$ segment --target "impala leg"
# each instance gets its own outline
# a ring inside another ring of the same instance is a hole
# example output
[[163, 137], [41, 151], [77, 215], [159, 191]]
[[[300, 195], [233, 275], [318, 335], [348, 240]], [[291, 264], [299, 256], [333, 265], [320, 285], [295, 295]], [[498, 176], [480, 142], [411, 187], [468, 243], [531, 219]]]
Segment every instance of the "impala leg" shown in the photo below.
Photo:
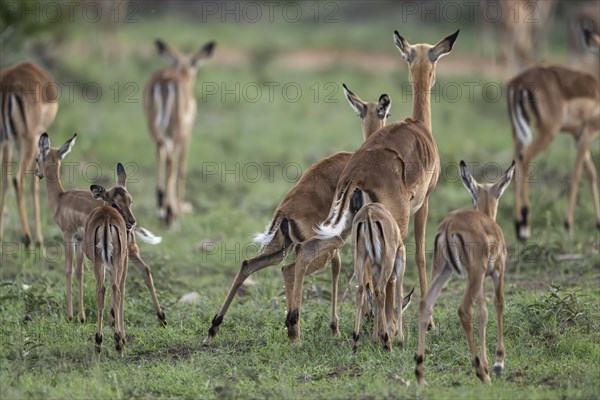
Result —
[[516, 224], [517, 234], [517, 238], [521, 241], [525, 241], [530, 238], [531, 231], [529, 213], [530, 213], [529, 202], [529, 171], [530, 165], [537, 155], [544, 151], [552, 141], [558, 130], [551, 127], [540, 126], [531, 143], [526, 147], [522, 148], [521, 152], [517, 156], [517, 160], [521, 167], [516, 169], [520, 172], [520, 176], [516, 176], [521, 179], [517, 183], [520, 187], [522, 205], [520, 212], [520, 219], [518, 215], [519, 210], [516, 210], [517, 216]]
[[105, 271], [103, 266], [99, 260], [94, 262], [94, 271], [96, 279], [97, 315], [98, 321], [97, 327], [97, 331], [95, 339], [96, 345], [95, 343], [96, 351], [99, 353], [101, 350], [101, 346], [103, 339], [103, 314], [104, 310], [106, 289], [105, 284]]
[[286, 325], [288, 328], [288, 337], [295, 343], [300, 337], [300, 331], [299, 322], [304, 276], [310, 271], [314, 271], [326, 264], [334, 251], [339, 249], [343, 244], [343, 239], [336, 237], [326, 240], [322, 240], [315, 238], [310, 239], [296, 246], [296, 264], [295, 268], [293, 293], [291, 309], [286, 318]]
[[396, 321], [397, 342], [400, 348], [402, 348], [404, 343], [403, 326], [403, 280], [406, 262], [405, 246], [400, 246], [397, 251], [394, 263], [395, 289], [395, 296], [391, 296], [396, 299], [392, 301], [390, 315], [395, 315]]
[[600, 229], [600, 205], [598, 188], [597, 175], [596, 168], [591, 157], [589, 150], [585, 154], [584, 165], [588, 179], [590, 183], [590, 187], [593, 200], [596, 219], [596, 225], [597, 229]]
[[166, 154], [166, 215], [165, 220], [168, 226], [176, 219], [179, 211], [177, 207], [176, 180], [176, 174], [173, 163], [173, 153], [172, 151]]
[[485, 298], [483, 290], [484, 289], [483, 280], [481, 286], [476, 298], [477, 300], [479, 330], [480, 340], [480, 361], [482, 366], [485, 373], [483, 381], [485, 383], [489, 383], [489, 366], [487, 358], [486, 335], [488, 316], [488, 311], [486, 305]]
[[478, 355], [474, 334], [472, 313], [473, 315], [473, 303], [479, 296], [483, 289], [483, 276], [478, 274], [474, 274], [469, 277], [468, 287], [458, 312], [467, 341], [470, 349], [473, 362], [477, 375], [481, 381], [485, 384], [489, 383], [489, 377], [487, 371], [484, 370], [484, 366]]
[[[419, 324], [419, 336], [417, 353], [415, 357], [416, 366], [415, 371], [416, 378], [419, 385], [427, 385], [424, 376], [424, 361], [426, 345], [426, 336], [428, 328], [432, 315], [434, 306], [442, 290], [452, 276], [452, 269], [443, 258], [434, 256], [434, 276], [432, 276], [431, 285], [430, 289], [424, 298], [422, 298], [420, 303]], [[438, 264], [437, 269], [435, 264]]]
[[14, 182], [19, 212], [20, 217], [23, 229], [23, 243], [27, 246], [29, 246], [31, 242], [31, 235], [28, 223], [25, 200], [25, 191], [24, 189], [26, 180], [26, 176], [29, 169], [35, 156], [35, 146], [27, 141], [21, 144], [23, 147], [19, 164], [17, 167], [17, 173], [15, 176]]
[[294, 271], [295, 263], [293, 262], [282, 267], [282, 275], [284, 280], [284, 284], [286, 304], [286, 313], [289, 313], [291, 304], [291, 299], [293, 295]]
[[43, 243], [43, 238], [41, 226], [40, 202], [39, 197], [39, 182], [36, 176], [32, 176], [31, 188], [33, 204], [35, 223], [35, 229], [36, 245], [41, 247]]
[[1, 167], [2, 171], [2, 186], [0, 198], [0, 242], [3, 242], [4, 211], [5, 206], [6, 202], [6, 198], [8, 191], [10, 183], [9, 182], [9, 171], [12, 167], [11, 168], [12, 160], [12, 147], [8, 143], [4, 143], [0, 146], [2, 153], [2, 163]]
[[75, 242], [76, 264], [75, 271], [78, 284], [78, 294], [79, 316], [80, 322], [83, 323], [86, 321], [86, 316], [84, 306], [84, 255], [83, 246], [81, 242]]
[[164, 313], [160, 306], [156, 293], [153, 281], [153, 279], [150, 267], [143, 261], [139, 254], [139, 249], [135, 241], [135, 237], [131, 235], [131, 240], [128, 245], [128, 254], [135, 267], [139, 270], [142, 275], [151, 297], [152, 302], [157, 316], [162, 326], [167, 326], [166, 318]]
[[125, 336], [124, 321], [124, 310], [125, 286], [126, 279], [128, 270], [127, 265], [128, 262], [126, 253], [123, 260], [118, 260], [119, 264], [117, 264], [121, 266], [120, 276], [118, 277], [119, 281], [118, 313], [119, 322], [117, 325], [118, 329], [117, 331], [118, 337], [115, 338], [117, 343], [116, 347], [119, 352], [123, 349], [125, 342], [126, 334]]
[[338, 289], [338, 284], [341, 267], [341, 261], [340, 256], [338, 251], [336, 251], [331, 260], [332, 276], [332, 287], [331, 291], [332, 295], [332, 309], [331, 314], [330, 325], [331, 331], [333, 335], [339, 335], [340, 333], [338, 327], [337, 301]]
[[114, 327], [115, 331], [114, 336], [116, 342], [115, 347], [117, 351], [121, 352], [123, 347], [123, 339], [120, 333], [120, 325], [121, 321], [120, 314], [120, 303], [122, 295], [119, 279], [119, 275], [117, 271], [112, 271], [111, 276], [112, 285], [111, 288], [111, 297], [115, 300], [111, 301], [111, 313], [114, 317]]
[[65, 260], [65, 266], [66, 288], [66, 312], [65, 316], [68, 321], [71, 321], [73, 316], [72, 301], [72, 284], [73, 262], [74, 242], [74, 238], [64, 236]]
[[[420, 287], [421, 299], [423, 299], [427, 292], [426, 260], [425, 261], [426, 251], [425, 247], [426, 231], [426, 227], [428, 212], [428, 198], [426, 198], [422, 206], [415, 214], [415, 219], [414, 230], [416, 249], [415, 257], [418, 270]], [[429, 323], [429, 329], [433, 329], [435, 325], [432, 317]]]
[[165, 186], [166, 180], [165, 174], [166, 166], [166, 147], [161, 143], [157, 145], [157, 202], [158, 206], [159, 218], [164, 219], [166, 218], [166, 211], [165, 207], [166, 195], [166, 184]]
[[[385, 350], [390, 351], [392, 350], [391, 345], [391, 337], [388, 328], [388, 322], [386, 312], [386, 291], [388, 278], [384, 272], [385, 270], [392, 271], [392, 266], [381, 265], [381, 271], [375, 292], [378, 310], [377, 312], [378, 316], [378, 324], [377, 328], [380, 338], [383, 342]], [[386, 263], [393, 263], [393, 260], [385, 260]]]
[[209, 329], [208, 336], [212, 339], [217, 333], [225, 315], [232, 301], [240, 287], [249, 276], [255, 272], [270, 266], [275, 265], [282, 261], [284, 257], [284, 247], [280, 248], [280, 249], [268, 254], [264, 254], [248, 260], [245, 260], [242, 264], [240, 270], [236, 276], [235, 279], [221, 308], [212, 321], [211, 327]]
[[179, 151], [178, 163], [177, 180], [177, 196], [179, 211], [180, 213], [184, 211], [185, 197], [185, 190], [186, 168], [186, 158], [188, 145], [187, 143], [184, 145], [182, 145]]
[[573, 217], [580, 177], [586, 158], [586, 154], [588, 151], [589, 138], [585, 134], [578, 140], [577, 147], [577, 152], [575, 166], [571, 183], [569, 201], [565, 223], [565, 227], [568, 233], [572, 235], [573, 229]]
[[497, 376], [500, 375], [504, 367], [505, 349], [503, 339], [503, 320], [504, 298], [503, 294], [504, 276], [504, 262], [502, 259], [502, 267], [497, 271], [492, 274], [492, 278], [495, 292], [494, 303], [496, 311], [498, 332], [498, 340], [496, 348], [496, 360], [493, 368]]
[[363, 282], [363, 278], [359, 277], [359, 281], [357, 289], [356, 298], [356, 313], [355, 324], [353, 334], [353, 351], [356, 352], [358, 348], [358, 344], [360, 335], [360, 330], [362, 311], [362, 305], [365, 300], [365, 282]]

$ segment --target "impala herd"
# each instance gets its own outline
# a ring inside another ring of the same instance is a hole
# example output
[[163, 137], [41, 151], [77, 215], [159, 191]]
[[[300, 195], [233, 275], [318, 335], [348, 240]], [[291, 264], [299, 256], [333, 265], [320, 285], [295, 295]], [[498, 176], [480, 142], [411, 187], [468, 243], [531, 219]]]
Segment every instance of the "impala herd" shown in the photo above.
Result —
[[[483, 283], [487, 275], [493, 280], [498, 333], [494, 371], [499, 375], [504, 368], [505, 350], [503, 342], [503, 282], [507, 249], [502, 230], [495, 220], [499, 198], [515, 176], [515, 223], [518, 240], [529, 239], [531, 227], [527, 180], [528, 166], [561, 131], [569, 132], [575, 139], [578, 154], [571, 184], [565, 227], [570, 234], [573, 229], [573, 215], [580, 175], [584, 168], [591, 186], [597, 225], [600, 229], [600, 210], [597, 177], [589, 148], [600, 129], [600, 90], [595, 76], [559, 66], [534, 66], [518, 74], [507, 85], [508, 113], [514, 140], [514, 162], [496, 184], [479, 184], [461, 160], [460, 178], [473, 199], [474, 208], [451, 211], [436, 230], [429, 288], [427, 283], [425, 241], [430, 197], [440, 177], [440, 157], [433, 134], [430, 90], [435, 83], [438, 60], [451, 52], [459, 31], [434, 44], [411, 44], [395, 30], [393, 40], [409, 67], [409, 78], [413, 91], [413, 116], [386, 125], [392, 101], [386, 93], [374, 102], [364, 101], [344, 85], [344, 95], [361, 121], [364, 142], [354, 153], [340, 152], [314, 163], [280, 202], [264, 232], [254, 239], [263, 246], [258, 256], [244, 261], [207, 334], [214, 339], [226, 313], [242, 284], [254, 272], [280, 263], [292, 252], [296, 258], [282, 268], [287, 312], [285, 323], [289, 337], [294, 343], [300, 339], [300, 314], [304, 277], [331, 264], [332, 286], [331, 334], [338, 335], [337, 288], [341, 265], [339, 250], [351, 234], [357, 284], [353, 349], [357, 352], [363, 315], [374, 316], [372, 339], [391, 351], [393, 340], [401, 347], [404, 341], [402, 318], [413, 294], [403, 296], [403, 278], [407, 262], [404, 242], [412, 214], [416, 247], [415, 259], [420, 283], [419, 334], [415, 374], [419, 384], [425, 384], [424, 367], [426, 332], [434, 327], [433, 306], [453, 273], [467, 279], [467, 290], [458, 312], [470, 350], [475, 372], [483, 383], [490, 383], [486, 346], [487, 311]], [[43, 90], [52, 79], [42, 68], [27, 62], [0, 70], [0, 149], [2, 157], [2, 192], [0, 200], [0, 241], [14, 144], [20, 149], [14, 184], [25, 246], [32, 242], [25, 206], [25, 173], [35, 167], [37, 178], [45, 180], [49, 208], [64, 237], [67, 320], [73, 319], [72, 288], [73, 260], [78, 287], [78, 318], [83, 323], [86, 318], [83, 302], [84, 256], [92, 262], [97, 287], [98, 327], [95, 339], [98, 353], [101, 348], [106, 273], [111, 293], [109, 323], [115, 330], [116, 349], [121, 352], [126, 340], [123, 309], [129, 258], [143, 275], [160, 323], [166, 325], [166, 318], [157, 298], [150, 267], [142, 260], [133, 232], [148, 243], [156, 244], [161, 240], [137, 224], [132, 211], [133, 200], [126, 188], [126, 171], [118, 162], [116, 187], [109, 189], [93, 184], [89, 190], [63, 189], [60, 178], [60, 163], [76, 144], [76, 134], [58, 148], [53, 148], [46, 132], [58, 112], [57, 91]], [[169, 225], [191, 209], [185, 202], [185, 159], [197, 110], [193, 90], [197, 68], [212, 56], [215, 45], [213, 41], [187, 56], [157, 39], [157, 50], [171, 65], [156, 72], [146, 86], [143, 102], [150, 134], [157, 147], [157, 197], [159, 218]], [[596, 24], [582, 22], [578, 41], [597, 57], [600, 41]], [[35, 222], [35, 242], [42, 244], [38, 183], [34, 178], [31, 188]], [[481, 352], [474, 339], [472, 307], [477, 302]]]

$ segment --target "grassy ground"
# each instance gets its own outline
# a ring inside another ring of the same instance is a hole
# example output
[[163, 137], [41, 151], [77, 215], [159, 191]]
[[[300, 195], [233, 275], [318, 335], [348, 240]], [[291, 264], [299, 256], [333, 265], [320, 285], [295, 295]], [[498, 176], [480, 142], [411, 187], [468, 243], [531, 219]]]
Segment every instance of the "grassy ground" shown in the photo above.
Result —
[[[158, 295], [168, 320], [167, 328], [160, 328], [138, 271], [129, 271], [125, 312], [128, 341], [123, 357], [117, 355], [109, 339], [99, 360], [94, 355], [93, 342], [96, 326], [95, 283], [88, 268], [85, 288], [86, 324], [64, 321], [64, 280], [61, 235], [46, 206], [45, 187], [42, 191], [44, 248], [28, 251], [17, 244], [20, 233], [14, 196], [10, 193], [0, 272], [0, 398], [154, 398], [158, 397], [253, 398], [598, 398], [600, 394], [600, 291], [599, 237], [594, 225], [591, 197], [583, 179], [575, 218], [576, 234], [569, 239], [562, 230], [567, 190], [575, 154], [570, 137], [562, 136], [537, 161], [532, 189], [534, 241], [518, 246], [513, 232], [511, 191], [502, 198], [497, 218], [512, 249], [507, 269], [505, 336], [507, 356], [505, 374], [484, 389], [474, 375], [456, 311], [466, 283], [455, 278], [444, 292], [433, 313], [438, 327], [428, 335], [427, 389], [416, 388], [413, 373], [417, 331], [417, 307], [412, 303], [406, 314], [406, 348], [388, 353], [364, 340], [357, 354], [351, 352], [351, 335], [354, 316], [354, 284], [347, 284], [353, 265], [348, 245], [343, 250], [343, 275], [340, 281], [340, 338], [330, 337], [328, 325], [331, 292], [329, 270], [306, 278], [302, 315], [303, 341], [292, 347], [285, 334], [285, 300], [279, 267], [256, 274], [232, 305], [214, 343], [202, 342], [241, 262], [257, 252], [249, 239], [264, 227], [284, 193], [311, 162], [336, 151], [355, 149], [361, 142], [359, 120], [344, 101], [340, 86], [344, 82], [364, 99], [375, 100], [384, 91], [392, 97], [392, 120], [411, 115], [411, 96], [406, 93], [407, 68], [392, 44], [392, 31], [398, 29], [412, 41], [434, 41], [460, 27], [462, 31], [452, 54], [439, 62], [437, 92], [443, 95], [433, 99], [433, 127], [445, 171], [430, 201], [427, 249], [431, 250], [435, 227], [448, 211], [471, 204], [456, 174], [459, 159], [478, 163], [473, 172], [479, 180], [494, 179], [496, 171], [509, 165], [512, 156], [510, 130], [503, 95], [495, 101], [481, 91], [485, 84], [502, 89], [502, 79], [462, 70], [457, 60], [478, 59], [489, 51], [479, 40], [478, 29], [459, 24], [421, 25], [413, 18], [402, 24], [398, 13], [353, 11], [351, 6], [340, 6], [336, 23], [287, 22], [277, 17], [274, 23], [221, 23], [217, 20], [148, 15], [140, 10], [137, 23], [122, 24], [117, 32], [107, 33], [98, 25], [80, 21], [60, 28], [68, 34], [46, 51], [54, 63], [50, 70], [64, 89], [57, 118], [49, 133], [55, 147], [77, 132], [78, 141], [66, 160], [72, 169], [63, 169], [64, 187], [87, 187], [96, 179], [110, 185], [115, 161], [126, 163], [132, 179], [128, 187], [134, 198], [137, 221], [165, 238], [159, 246], [141, 245], [142, 256], [152, 267]], [[199, 108], [188, 163], [188, 198], [195, 210], [171, 229], [163, 229], [155, 219], [155, 183], [154, 148], [148, 137], [141, 106], [141, 91], [152, 70], [163, 65], [151, 44], [157, 36], [188, 51], [212, 39], [218, 41], [214, 59], [200, 70], [196, 86]], [[306, 50], [305, 60], [320, 51], [385, 54], [396, 58], [396, 66], [365, 68], [345, 62], [314, 68], [285, 62], [287, 52]], [[30, 59], [32, 46], [6, 45], [2, 52], [3, 64]], [[69, 99], [67, 81], [98, 84], [103, 96], [92, 102], [93, 93], [77, 89]], [[496, 335], [489, 281], [488, 354], [493, 354]], [[408, 255], [406, 287], [418, 284], [412, 254]], [[180, 304], [178, 298], [194, 290], [201, 296], [195, 305]], [[566, 43], [557, 41], [551, 57], [561, 58]], [[558, 20], [551, 35], [560, 37], [564, 21]], [[272, 101], [264, 82], [276, 82]], [[600, 164], [598, 145], [591, 149], [596, 166]], [[577, 254], [572, 261], [561, 261], [562, 254]], [[479, 84], [470, 99], [466, 87]], [[457, 86], [464, 90], [459, 97], [450, 92]], [[409, 250], [414, 244], [411, 231], [406, 241]], [[294, 87], [303, 92], [295, 102]], [[260, 100], [252, 89], [262, 87]]]

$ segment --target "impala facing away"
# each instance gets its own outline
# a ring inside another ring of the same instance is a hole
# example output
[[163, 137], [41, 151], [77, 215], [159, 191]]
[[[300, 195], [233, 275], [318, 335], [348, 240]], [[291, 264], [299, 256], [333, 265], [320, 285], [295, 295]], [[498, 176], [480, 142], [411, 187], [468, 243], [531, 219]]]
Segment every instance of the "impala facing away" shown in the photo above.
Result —
[[450, 52], [459, 32], [445, 38], [435, 45], [424, 44], [410, 45], [397, 31], [393, 33], [396, 46], [409, 65], [411, 83], [413, 90], [413, 117], [393, 123], [380, 129], [374, 134], [352, 155], [340, 177], [328, 216], [317, 228], [317, 236], [302, 243], [296, 249], [297, 255], [291, 309], [287, 321], [289, 337], [295, 342], [300, 336], [299, 322], [304, 274], [321, 266], [319, 261], [323, 254], [339, 249], [343, 244], [343, 239], [348, 235], [354, 214], [366, 204], [380, 202], [387, 208], [398, 225], [403, 239], [406, 235], [410, 216], [415, 213], [414, 225], [416, 248], [416, 263], [418, 267], [421, 297], [427, 293], [425, 250], [425, 233], [428, 210], [428, 198], [436, 186], [440, 170], [439, 154], [431, 130], [430, 91], [435, 81], [436, 62]]
[[[263, 245], [261, 255], [243, 262], [241, 267], [218, 314], [213, 318], [208, 337], [213, 338], [217, 333], [224, 316], [237, 292], [245, 280], [253, 273], [269, 266], [276, 265], [284, 259], [287, 252], [292, 250], [294, 245], [314, 236], [313, 227], [326, 216], [326, 208], [332, 202], [338, 178], [352, 154], [347, 152], [339, 152], [315, 163], [305, 172], [297, 183], [286, 195], [275, 211], [272, 219], [264, 233], [257, 235], [256, 240]], [[385, 94], [381, 95], [378, 102], [364, 102], [344, 85], [344, 93], [351, 106], [357, 113], [361, 119], [363, 134], [365, 140], [376, 131], [385, 125], [391, 105], [391, 99]], [[332, 270], [332, 311], [330, 325], [333, 334], [338, 334], [337, 295], [337, 286], [341, 265], [340, 257], [337, 250], [322, 255], [316, 270], [321, 269], [326, 263], [331, 262]], [[286, 297], [287, 312], [290, 313], [290, 308], [296, 270], [296, 263], [292, 262], [282, 268]]]
[[[71, 150], [75, 143], [76, 134], [59, 148], [51, 148], [49, 136], [45, 132], [39, 139], [39, 154], [36, 160], [36, 176], [41, 179], [46, 178], [46, 187], [49, 207], [63, 235], [65, 252], [66, 298], [66, 319], [71, 320], [73, 315], [72, 302], [72, 287], [73, 257], [75, 252], [76, 260], [76, 276], [78, 281], [79, 297], [79, 318], [82, 323], [86, 318], [83, 303], [84, 251], [82, 244], [86, 219], [95, 208], [100, 206], [104, 203], [93, 198], [90, 191], [74, 189], [65, 191], [62, 187], [60, 179], [60, 167], [61, 161]], [[159, 320], [162, 325], [166, 324], [165, 315], [159, 304], [156, 294], [150, 267], [141, 259], [134, 235], [129, 232], [127, 237], [129, 254], [134, 264], [141, 272], [150, 293], [153, 304]], [[121, 213], [124, 219], [129, 218], [129, 206], [124, 203], [123, 189], [118, 186], [106, 192], [102, 200], [109, 203]], [[161, 238], [156, 237], [136, 224], [134, 230], [143, 241], [153, 244], [159, 243]]]
[[[441, 223], [436, 232], [432, 262], [432, 276], [430, 290], [420, 303], [419, 337], [415, 372], [417, 380], [420, 385], [426, 384], [424, 377], [424, 364], [427, 324], [431, 317], [434, 305], [444, 287], [451, 278], [453, 271], [459, 276], [467, 278], [467, 288], [461, 305], [458, 312], [471, 353], [477, 376], [486, 384], [490, 382], [486, 349], [486, 327], [488, 315], [484, 295], [484, 277], [491, 276], [495, 292], [494, 303], [497, 315], [498, 337], [494, 370], [499, 376], [504, 366], [505, 350], [503, 340], [503, 315], [504, 299], [503, 294], [504, 270], [507, 250], [502, 230], [495, 221], [499, 198], [508, 186], [513, 176], [515, 166], [514, 162], [496, 184], [478, 184], [469, 172], [465, 162], [461, 161], [460, 170], [463, 183], [472, 197], [476, 209], [463, 209], [452, 211]], [[474, 336], [472, 316], [474, 300], [477, 302], [481, 352], [477, 356], [477, 348]]]
[[[85, 223], [85, 231], [83, 243], [86, 256], [92, 262], [96, 281], [97, 313], [98, 326], [95, 338], [97, 352], [100, 352], [103, 339], [102, 328], [106, 289], [105, 284], [105, 274], [107, 270], [110, 276], [111, 300], [110, 316], [114, 322], [115, 332], [116, 350], [121, 352], [125, 342], [124, 319], [124, 299], [128, 260], [128, 247], [127, 238], [131, 229], [135, 226], [136, 222], [130, 208], [132, 201], [131, 197], [125, 188], [126, 176], [123, 165], [118, 163], [117, 168], [118, 180], [114, 195], [109, 196], [107, 191], [100, 185], [91, 185], [90, 191], [94, 199], [102, 201], [102, 205], [92, 210]], [[116, 206], [115, 198], [118, 198], [120, 204], [124, 206]]]
[[[31, 242], [31, 237], [25, 203], [25, 179], [27, 172], [33, 170], [36, 153], [36, 144], [41, 133], [48, 129], [54, 120], [58, 109], [58, 96], [57, 87], [47, 73], [37, 65], [30, 63], [23, 63], [14, 66], [5, 68], [0, 70], [0, 143], [2, 178], [2, 186], [0, 198], [0, 242], [3, 242], [3, 231], [4, 211], [9, 184], [9, 174], [14, 173], [13, 183], [15, 188], [17, 203], [23, 231], [23, 243], [28, 246]], [[43, 243], [40, 219], [39, 186], [37, 180], [32, 176], [31, 188], [35, 222], [35, 235], [37, 244]], [[11, 172], [13, 162], [12, 153], [15, 143], [21, 151], [15, 170]]]
[[353, 347], [356, 352], [359, 340], [361, 317], [365, 300], [366, 289], [374, 292], [375, 310], [375, 317], [373, 328], [372, 341], [376, 342], [381, 339], [386, 350], [391, 351], [391, 339], [396, 335], [400, 344], [404, 341], [402, 325], [402, 312], [409, 304], [412, 292], [407, 296], [408, 300], [400, 304], [402, 300], [402, 287], [405, 264], [405, 253], [399, 228], [389, 211], [380, 203], [370, 203], [360, 209], [354, 218], [352, 228], [352, 237], [355, 271], [358, 281], [356, 300], [356, 317], [353, 335], [354, 343]]
[[[507, 99], [514, 140], [514, 156], [517, 162], [515, 176], [515, 206], [514, 210], [516, 233], [519, 240], [524, 241], [530, 237], [530, 230], [528, 184], [528, 170], [531, 162], [548, 147], [559, 132], [564, 131], [572, 135], [576, 143], [577, 152], [575, 167], [571, 183], [569, 201], [565, 223], [566, 230], [571, 234], [573, 226], [573, 215], [581, 172], [584, 167], [589, 179], [594, 203], [597, 227], [600, 228], [600, 209], [596, 169], [590, 154], [589, 148], [600, 129], [600, 94], [598, 81], [592, 76], [586, 73], [558, 66], [538, 66], [529, 69], [518, 75], [508, 83]], [[532, 126], [536, 128], [535, 136], [532, 132]]]
[[[197, 106], [193, 91], [197, 70], [202, 65], [211, 57], [215, 46], [215, 42], [209, 42], [197, 51], [189, 55], [183, 55], [157, 38], [155, 42], [159, 54], [169, 62], [170, 66], [161, 69], [154, 73], [144, 89], [144, 108], [150, 133], [157, 146], [157, 198], [160, 218], [168, 224], [177, 218], [184, 209], [185, 191], [185, 161], [197, 110]], [[175, 171], [175, 160], [178, 164]]]

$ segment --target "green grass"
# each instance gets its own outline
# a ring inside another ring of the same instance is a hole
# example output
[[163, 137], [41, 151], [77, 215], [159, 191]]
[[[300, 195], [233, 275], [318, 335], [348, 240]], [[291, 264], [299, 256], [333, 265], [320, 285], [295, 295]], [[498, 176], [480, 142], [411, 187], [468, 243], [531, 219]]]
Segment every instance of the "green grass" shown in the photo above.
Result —
[[[392, 13], [370, 12], [363, 19], [342, 8], [339, 23], [315, 26], [309, 23], [241, 24], [200, 23], [193, 19], [140, 15], [140, 23], [125, 25], [111, 36], [97, 26], [80, 22], [63, 28], [69, 33], [51, 52], [56, 64], [51, 71], [60, 84], [70, 81], [99, 83], [104, 95], [93, 104], [76, 89], [73, 101], [63, 94], [58, 115], [49, 133], [55, 147], [77, 132], [78, 142], [64, 161], [72, 164], [72, 177], [63, 169], [64, 187], [88, 187], [99, 166], [102, 182], [110, 184], [115, 162], [130, 163], [133, 180], [127, 186], [135, 200], [134, 212], [140, 224], [164, 237], [159, 246], [140, 245], [143, 258], [151, 265], [159, 299], [168, 319], [168, 327], [160, 328], [144, 284], [135, 267], [129, 272], [125, 309], [126, 331], [129, 338], [123, 357], [117, 356], [109, 329], [100, 360], [95, 357], [93, 339], [96, 329], [95, 281], [88, 266], [85, 284], [86, 324], [64, 321], [64, 263], [60, 233], [47, 208], [45, 189], [42, 184], [42, 211], [46, 253], [18, 248], [20, 232], [13, 192], [10, 192], [0, 272], [0, 398], [152, 398], [160, 397], [245, 398], [598, 398], [600, 394], [600, 284], [599, 237], [594, 225], [592, 200], [584, 178], [579, 195], [573, 239], [566, 236], [562, 227], [575, 151], [570, 138], [563, 134], [536, 162], [538, 183], [530, 185], [534, 239], [527, 247], [516, 243], [512, 218], [512, 190], [502, 198], [497, 216], [511, 250], [506, 275], [505, 343], [507, 356], [505, 374], [486, 389], [475, 378], [457, 312], [466, 282], [453, 279], [433, 310], [437, 328], [428, 334], [426, 365], [427, 389], [416, 388], [413, 371], [417, 337], [417, 298], [405, 314], [405, 348], [388, 353], [364, 339], [357, 354], [352, 353], [351, 340], [354, 318], [354, 284], [347, 284], [353, 268], [349, 246], [343, 248], [339, 298], [341, 338], [329, 335], [330, 291], [329, 270], [306, 278], [302, 315], [302, 342], [291, 346], [284, 327], [285, 299], [279, 267], [258, 272], [233, 302], [214, 343], [202, 343], [241, 262], [256, 252], [249, 239], [268, 222], [275, 207], [298, 175], [314, 161], [335, 151], [355, 149], [361, 142], [359, 122], [340, 92], [343, 81], [364, 99], [372, 100], [387, 92], [392, 98], [392, 120], [411, 115], [411, 95], [402, 92], [409, 72], [390, 39], [395, 28], [414, 41], [434, 41], [461, 26], [401, 24]], [[197, 82], [198, 114], [188, 158], [187, 197], [196, 211], [168, 230], [160, 226], [155, 217], [155, 156], [142, 111], [141, 93], [151, 71], [164, 65], [150, 43], [157, 36], [189, 51], [214, 38], [218, 42], [214, 61], [200, 69]], [[493, 162], [503, 169], [512, 161], [512, 141], [504, 97], [490, 103], [476, 90], [475, 99], [433, 99], [433, 128], [445, 172], [430, 200], [427, 248], [431, 252], [435, 228], [448, 211], [472, 204], [456, 175], [459, 159], [481, 163], [474, 170], [475, 178], [485, 180], [482, 166]], [[344, 64], [319, 69], [293, 68], [276, 63], [276, 58], [290, 50], [386, 52], [397, 57], [396, 70], [367, 70]], [[265, 90], [260, 101], [221, 99], [220, 94], [201, 100], [206, 83], [231, 86], [266, 81], [297, 84], [304, 92], [298, 102], [286, 102], [280, 89], [271, 103]], [[438, 87], [503, 81], [443, 70], [456, 58], [484, 54], [476, 28], [462, 29], [453, 53], [438, 63]], [[487, 339], [488, 357], [494, 353], [496, 333], [490, 282], [486, 284], [490, 316]], [[5, 64], [30, 59], [26, 46], [8, 45], [2, 52]], [[220, 53], [247, 53], [249, 61], [227, 64], [218, 60]], [[409, 254], [405, 288], [418, 284], [413, 255]], [[180, 295], [196, 290], [201, 296], [196, 305], [179, 304]], [[217, 243], [216, 251], [200, 251], [198, 243], [209, 238]], [[132, 97], [137, 103], [124, 102], [128, 82], [139, 90]], [[558, 262], [555, 257], [564, 253], [582, 255], [579, 260]], [[565, 42], [552, 47], [555, 58], [564, 54]], [[556, 21], [552, 35], [559, 37], [565, 21]], [[600, 164], [600, 152], [596, 144], [591, 150], [596, 165]], [[405, 241], [409, 249], [415, 245], [411, 231]], [[113, 98], [115, 81], [121, 89], [116, 102]], [[324, 102], [333, 87], [335, 102]], [[254, 179], [257, 164], [261, 169], [260, 179]], [[365, 324], [363, 337], [368, 337], [369, 325]]]

